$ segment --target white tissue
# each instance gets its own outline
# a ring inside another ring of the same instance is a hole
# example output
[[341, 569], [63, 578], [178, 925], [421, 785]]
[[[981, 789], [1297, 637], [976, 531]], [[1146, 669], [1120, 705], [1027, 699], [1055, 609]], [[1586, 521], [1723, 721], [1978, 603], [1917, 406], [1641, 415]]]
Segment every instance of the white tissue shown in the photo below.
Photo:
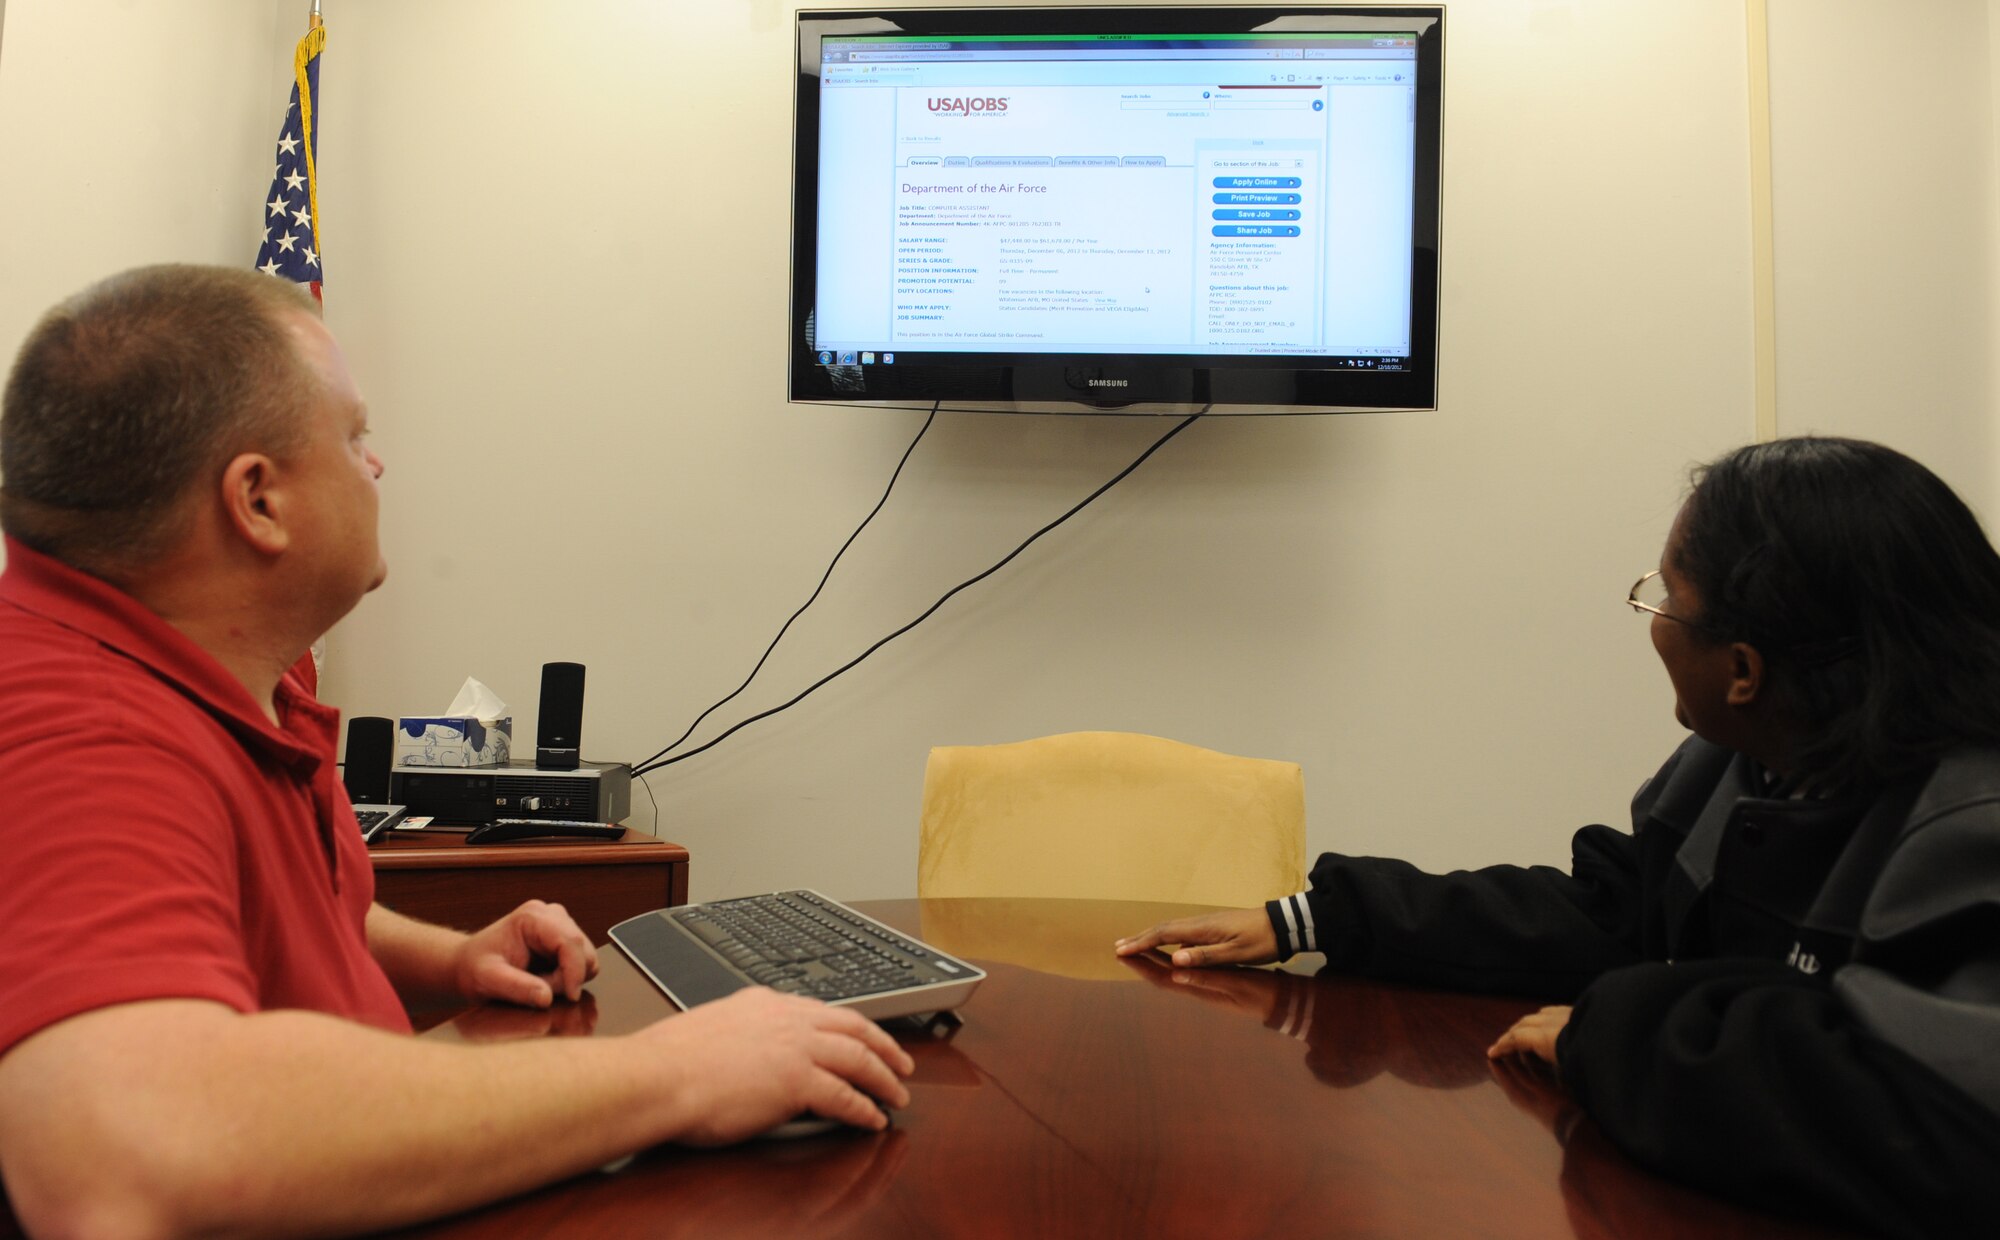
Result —
[[447, 716], [464, 717], [485, 721], [509, 718], [508, 705], [488, 687], [475, 678], [468, 677], [448, 708], [442, 713]]

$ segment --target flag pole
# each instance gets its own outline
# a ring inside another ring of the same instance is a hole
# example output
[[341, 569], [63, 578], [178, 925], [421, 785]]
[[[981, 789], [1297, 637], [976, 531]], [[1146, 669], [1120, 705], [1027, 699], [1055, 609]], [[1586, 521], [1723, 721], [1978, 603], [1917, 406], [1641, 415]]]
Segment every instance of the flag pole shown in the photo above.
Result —
[[[311, 645], [308, 652], [313, 668], [314, 696], [317, 697], [317, 686], [327, 654], [327, 634], [321, 634]], [[321, 29], [323, 25], [320, 10], [320, 0], [312, 0], [309, 18], [308, 32]], [[324, 315], [323, 303], [317, 282], [312, 282], [314, 306]], [[318, 245], [316, 201], [313, 205], [315, 234], [314, 243]]]
[[[311, 109], [317, 106], [317, 100], [307, 98], [304, 62], [300, 62], [295, 69], [298, 76], [301, 110], [301, 135], [305, 145], [305, 162], [308, 179], [308, 203], [312, 224], [312, 243], [323, 255], [324, 249], [317, 206], [317, 181], [314, 154], [316, 142], [316, 122], [311, 119]], [[324, 39], [319, 0], [311, 0], [307, 40], [319, 33], [320, 41]], [[309, 285], [315, 305], [323, 311], [323, 299], [320, 280], [312, 280]], [[302, 39], [300, 48], [307, 46]]]

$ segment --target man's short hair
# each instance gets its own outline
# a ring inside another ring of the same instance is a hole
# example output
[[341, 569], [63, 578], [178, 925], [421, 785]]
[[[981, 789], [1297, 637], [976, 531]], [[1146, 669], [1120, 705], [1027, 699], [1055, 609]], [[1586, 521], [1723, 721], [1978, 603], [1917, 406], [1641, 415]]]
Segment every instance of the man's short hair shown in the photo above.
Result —
[[138, 268], [100, 282], [49, 311], [24, 341], [0, 403], [0, 529], [26, 545], [96, 575], [116, 578], [156, 558], [184, 535], [192, 509], [181, 502], [199, 485], [215, 480], [226, 462], [246, 450], [287, 457], [304, 442], [303, 412], [319, 384], [286, 331], [285, 311], [315, 312], [313, 302], [294, 285], [250, 270], [184, 265]]

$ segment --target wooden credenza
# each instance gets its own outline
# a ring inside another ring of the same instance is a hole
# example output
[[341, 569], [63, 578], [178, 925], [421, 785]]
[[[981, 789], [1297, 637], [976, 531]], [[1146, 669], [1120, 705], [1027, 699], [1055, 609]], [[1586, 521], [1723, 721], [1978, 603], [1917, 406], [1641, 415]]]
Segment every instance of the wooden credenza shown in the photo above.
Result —
[[479, 929], [531, 898], [562, 904], [594, 944], [606, 944], [610, 925], [644, 912], [687, 903], [689, 855], [685, 847], [630, 830], [616, 841], [583, 840], [467, 846], [462, 834], [440, 831], [392, 833], [370, 847], [380, 904], [428, 922], [469, 930]]

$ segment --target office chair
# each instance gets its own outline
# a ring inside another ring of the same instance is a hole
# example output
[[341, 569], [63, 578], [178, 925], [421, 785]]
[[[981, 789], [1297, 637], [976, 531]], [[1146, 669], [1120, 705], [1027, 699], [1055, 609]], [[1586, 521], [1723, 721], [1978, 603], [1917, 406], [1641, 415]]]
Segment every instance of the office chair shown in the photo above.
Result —
[[1027, 896], [1173, 902], [1249, 908], [1305, 888], [1303, 776], [1297, 763], [1233, 756], [1154, 736], [1114, 732], [1078, 732], [1007, 744], [933, 748], [926, 766], [919, 850], [919, 897]]

